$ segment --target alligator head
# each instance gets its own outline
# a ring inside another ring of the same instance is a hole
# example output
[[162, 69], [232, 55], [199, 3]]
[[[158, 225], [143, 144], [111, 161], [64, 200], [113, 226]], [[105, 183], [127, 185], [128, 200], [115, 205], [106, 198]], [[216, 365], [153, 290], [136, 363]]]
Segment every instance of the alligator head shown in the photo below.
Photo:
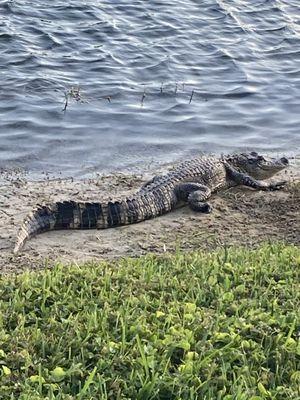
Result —
[[241, 172], [245, 173], [256, 179], [262, 180], [267, 179], [271, 177], [280, 171], [288, 167], [289, 163], [288, 159], [284, 157], [279, 158], [275, 158], [263, 156], [255, 152], [251, 152], [249, 153], [244, 153], [233, 155], [226, 157], [226, 161], [236, 169]]

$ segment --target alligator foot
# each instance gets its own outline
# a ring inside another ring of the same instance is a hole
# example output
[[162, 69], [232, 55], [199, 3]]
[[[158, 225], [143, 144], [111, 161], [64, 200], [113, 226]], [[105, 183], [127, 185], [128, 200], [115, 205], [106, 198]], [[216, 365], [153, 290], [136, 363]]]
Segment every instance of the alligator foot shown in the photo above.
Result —
[[195, 201], [191, 202], [189, 200], [189, 206], [193, 211], [205, 213], [211, 213], [212, 211], [212, 207], [209, 203], [203, 202], [199, 202]]
[[201, 190], [197, 190], [190, 193], [187, 198], [188, 203], [191, 209], [194, 211], [205, 213], [209, 213], [213, 210], [209, 203], [208, 203], [204, 201], [210, 196], [210, 189], [203, 186], [202, 185]]

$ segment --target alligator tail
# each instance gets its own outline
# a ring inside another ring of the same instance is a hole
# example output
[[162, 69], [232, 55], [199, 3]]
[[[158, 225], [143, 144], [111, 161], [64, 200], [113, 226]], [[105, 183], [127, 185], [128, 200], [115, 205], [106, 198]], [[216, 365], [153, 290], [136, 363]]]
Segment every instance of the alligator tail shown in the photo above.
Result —
[[88, 202], [83, 202], [69, 201], [53, 203], [49, 205], [39, 206], [26, 217], [18, 233], [14, 251], [16, 253], [21, 250], [26, 241], [37, 234], [53, 230], [66, 229], [102, 229], [109, 228], [136, 223], [152, 218], [165, 213], [171, 210], [176, 202], [176, 198], [173, 192], [161, 189], [157, 189], [155, 194], [150, 192], [145, 195], [139, 195], [134, 198], [129, 198], [119, 201], [104, 203], [96, 202], [92, 203]]
[[[116, 208], [115, 203], [109, 203], [102, 206], [101, 203], [89, 203], [70, 201], [66, 201], [64, 202], [57, 202], [49, 205], [39, 206], [27, 215], [18, 233], [14, 251], [14, 253], [18, 253], [22, 248], [27, 240], [41, 233], [53, 230], [68, 229], [89, 229], [96, 228], [101, 229], [109, 227], [116, 226], [115, 209]], [[105, 218], [105, 214], [109, 214], [109, 218]], [[106, 211], [109, 210], [111, 209], [110, 213]]]
[[50, 206], [38, 206], [36, 209], [29, 213], [23, 222], [18, 232], [15, 246], [14, 251], [15, 255], [22, 248], [27, 240], [32, 237], [39, 233], [48, 231], [52, 229], [56, 221], [55, 214]]

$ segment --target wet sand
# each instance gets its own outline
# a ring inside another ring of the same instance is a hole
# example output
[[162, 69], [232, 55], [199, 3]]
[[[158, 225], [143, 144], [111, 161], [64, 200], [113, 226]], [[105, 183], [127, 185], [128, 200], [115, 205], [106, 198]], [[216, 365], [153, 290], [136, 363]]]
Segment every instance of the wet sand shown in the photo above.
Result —
[[0, 248], [1, 252], [0, 269], [3, 273], [16, 272], [26, 269], [37, 269], [53, 265], [57, 260], [67, 264], [73, 262], [80, 263], [87, 260], [111, 259], [129, 256], [135, 257], [150, 252], [158, 253], [180, 249], [189, 251], [196, 249], [211, 249], [226, 245], [245, 245], [254, 246], [264, 241], [277, 240], [300, 245], [300, 168], [292, 168], [275, 177], [278, 179], [286, 179], [290, 182], [284, 190], [272, 192], [259, 192], [240, 187], [231, 189], [214, 195], [210, 201], [214, 211], [210, 214], [195, 213], [185, 206], [164, 216], [133, 225], [104, 230], [54, 231], [39, 235], [28, 242], [20, 254], [14, 255], [13, 250], [16, 235], [19, 227], [27, 213], [37, 204], [70, 199], [85, 201], [100, 201], [118, 198], [133, 192], [152, 176], [162, 171], [154, 171], [146, 176], [133, 176], [118, 174], [107, 176], [99, 176], [95, 179], [83, 180], [64, 179], [46, 179], [42, 181], [29, 181], [21, 171], [2, 171], [0, 175]]

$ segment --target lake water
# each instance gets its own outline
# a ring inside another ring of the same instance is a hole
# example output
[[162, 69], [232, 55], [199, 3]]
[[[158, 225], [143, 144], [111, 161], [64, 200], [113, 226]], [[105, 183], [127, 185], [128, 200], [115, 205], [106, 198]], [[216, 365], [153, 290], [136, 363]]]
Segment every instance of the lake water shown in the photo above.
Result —
[[276, 154], [299, 155], [300, 150], [300, 0], [150, 0], [70, 0], [0, 1], [0, 168], [20, 167], [26, 169], [33, 176], [39, 176], [44, 171], [82, 177], [98, 172], [118, 170], [142, 170], [162, 162], [168, 162], [203, 152], [227, 152], [251, 149]]

